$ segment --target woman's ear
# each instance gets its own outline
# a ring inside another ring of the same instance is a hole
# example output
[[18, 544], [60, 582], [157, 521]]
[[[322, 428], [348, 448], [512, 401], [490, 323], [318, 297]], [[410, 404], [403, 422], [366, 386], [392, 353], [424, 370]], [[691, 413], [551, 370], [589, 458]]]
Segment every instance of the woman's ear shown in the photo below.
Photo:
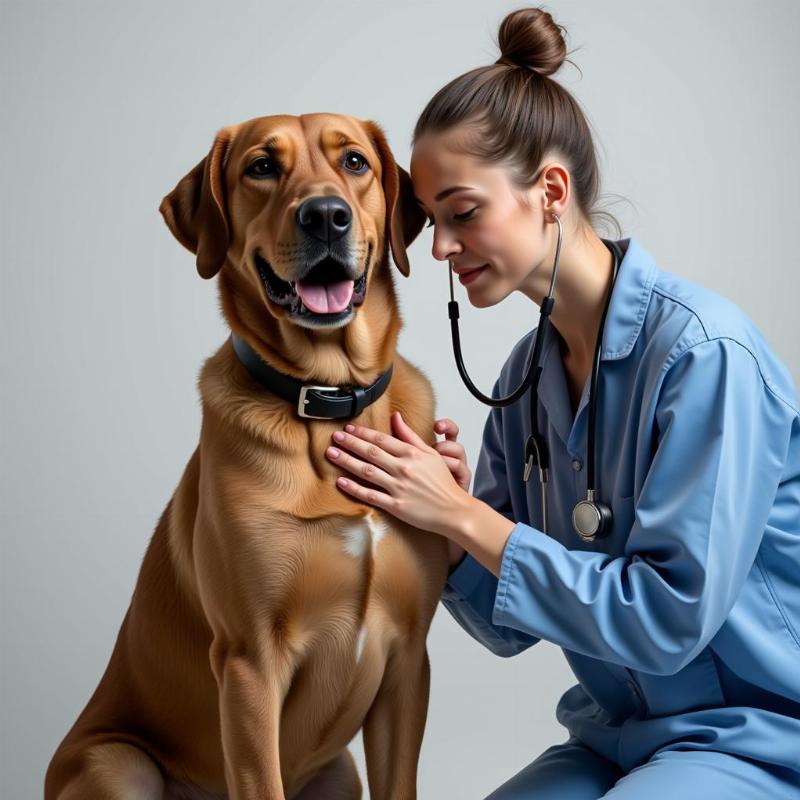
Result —
[[408, 278], [410, 271], [406, 248], [419, 234], [426, 220], [426, 215], [414, 198], [413, 186], [409, 175], [403, 168], [398, 166], [388, 145], [385, 134], [379, 125], [372, 121], [365, 121], [365, 125], [381, 159], [382, 183], [386, 208], [386, 218], [384, 232], [384, 241], [388, 239], [391, 249], [393, 260], [402, 274]]
[[226, 127], [218, 131], [208, 154], [188, 173], [182, 178], [171, 192], [162, 199], [159, 209], [168, 227], [178, 241], [197, 256], [196, 263], [198, 272], [205, 280], [216, 275], [224, 264], [230, 241], [230, 232], [226, 206], [224, 173], [225, 159], [234, 137], [234, 129]]

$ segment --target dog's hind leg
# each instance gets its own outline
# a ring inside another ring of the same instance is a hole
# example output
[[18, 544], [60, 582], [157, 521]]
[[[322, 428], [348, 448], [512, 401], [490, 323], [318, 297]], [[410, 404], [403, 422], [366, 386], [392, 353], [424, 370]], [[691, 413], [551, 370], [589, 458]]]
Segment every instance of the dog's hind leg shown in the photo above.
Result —
[[362, 794], [362, 785], [353, 756], [346, 747], [334, 758], [322, 767], [316, 774], [291, 800], [361, 800]]
[[57, 777], [66, 767], [53, 764], [48, 771], [45, 788], [45, 800], [161, 800], [164, 796], [164, 779], [158, 766], [145, 752], [133, 745], [121, 742], [109, 742], [91, 746], [79, 758], [82, 766], [79, 772], [61, 785]]

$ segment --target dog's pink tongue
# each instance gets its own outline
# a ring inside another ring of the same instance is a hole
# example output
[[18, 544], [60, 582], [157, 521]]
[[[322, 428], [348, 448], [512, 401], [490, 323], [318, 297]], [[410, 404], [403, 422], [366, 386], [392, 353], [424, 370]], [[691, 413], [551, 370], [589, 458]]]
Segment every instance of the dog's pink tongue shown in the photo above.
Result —
[[335, 313], [344, 310], [350, 302], [354, 289], [354, 280], [346, 280], [326, 285], [319, 285], [309, 284], [299, 281], [295, 284], [295, 290], [309, 310], [318, 313]]

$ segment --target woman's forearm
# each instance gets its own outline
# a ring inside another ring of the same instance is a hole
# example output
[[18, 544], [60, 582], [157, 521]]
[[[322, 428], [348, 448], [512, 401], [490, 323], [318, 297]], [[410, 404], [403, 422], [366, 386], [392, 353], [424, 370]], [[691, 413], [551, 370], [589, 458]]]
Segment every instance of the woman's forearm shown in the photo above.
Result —
[[487, 504], [467, 494], [464, 503], [453, 516], [453, 525], [448, 534], [448, 538], [464, 549], [498, 578], [503, 553], [507, 539], [516, 524], [496, 511]]

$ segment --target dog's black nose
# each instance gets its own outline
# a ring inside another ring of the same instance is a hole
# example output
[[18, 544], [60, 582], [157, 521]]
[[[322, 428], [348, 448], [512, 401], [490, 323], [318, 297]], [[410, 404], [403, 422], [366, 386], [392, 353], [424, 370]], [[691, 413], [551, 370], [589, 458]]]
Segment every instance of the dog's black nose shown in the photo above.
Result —
[[344, 236], [350, 229], [352, 218], [352, 212], [348, 205], [342, 198], [334, 196], [321, 196], [310, 198], [302, 203], [296, 211], [296, 219], [298, 224], [303, 231], [327, 244]]

